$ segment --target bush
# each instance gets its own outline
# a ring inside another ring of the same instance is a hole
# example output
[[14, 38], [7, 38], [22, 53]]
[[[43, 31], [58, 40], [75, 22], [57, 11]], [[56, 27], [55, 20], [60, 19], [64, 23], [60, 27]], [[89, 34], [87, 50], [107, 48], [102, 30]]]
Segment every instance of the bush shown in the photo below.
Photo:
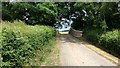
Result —
[[120, 47], [118, 39], [118, 30], [114, 30], [114, 31], [107, 32], [104, 34], [102, 34], [99, 40], [99, 44], [108, 50], [110, 50], [110, 51], [115, 53], [119, 55], [120, 55]]
[[83, 33], [84, 36], [83, 37], [85, 38], [93, 44], [98, 45], [98, 47], [103, 47], [101, 48], [105, 49], [112, 54], [116, 56], [120, 57], [120, 47], [118, 37], [118, 30], [116, 30], [105, 32], [100, 31], [102, 30], [97, 29], [91, 30], [93, 29], [84, 29], [84, 35]]
[[2, 29], [0, 29], [1, 30], [0, 39], [2, 47], [2, 66], [19, 66], [23, 65], [23, 64], [28, 62], [28, 58], [31, 56], [34, 56], [36, 51], [39, 50], [41, 51], [41, 58], [40, 56], [41, 60], [44, 56], [42, 54], [47, 50], [51, 48], [47, 48], [51, 46], [52, 46], [51, 42], [54, 37], [56, 32], [54, 28], [47, 26], [37, 26], [39, 25], [33, 26], [29, 26], [22, 23], [24, 22], [19, 21], [21, 22], [15, 21], [15, 23], [8, 23], [10, 22], [6, 23], [4, 22], [5, 23], [0, 23], [1, 26], [2, 24]]
[[100, 37], [102, 32], [98, 29], [84, 29], [84, 34], [83, 35], [86, 39], [95, 44], [98, 43], [99, 37]]

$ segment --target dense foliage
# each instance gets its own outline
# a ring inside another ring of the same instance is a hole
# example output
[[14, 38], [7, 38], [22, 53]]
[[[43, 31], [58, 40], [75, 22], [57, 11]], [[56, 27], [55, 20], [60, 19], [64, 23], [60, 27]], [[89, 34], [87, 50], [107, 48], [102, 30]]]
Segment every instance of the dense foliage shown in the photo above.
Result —
[[94, 43], [98, 43], [98, 41], [102, 33], [100, 33], [102, 32], [97, 29], [92, 30], [84, 29], [83, 37], [90, 41], [90, 42]]
[[120, 47], [118, 37], [118, 30], [113, 30], [115, 31], [111, 31], [101, 35], [101, 36], [99, 40], [99, 44], [108, 50], [111, 50], [109, 51], [114, 52], [119, 55], [120, 58]]
[[18, 22], [19, 21], [14, 21], [14, 23], [6, 22], [2, 22], [0, 25], [2, 25], [2, 29], [0, 29], [1, 33], [0, 31], [0, 40], [2, 43], [1, 42], [2, 48], [2, 59], [3, 63], [2, 61], [2, 66], [19, 66], [23, 65], [23, 64], [28, 62], [28, 58], [33, 57], [34, 57], [37, 50], [39, 50], [41, 55], [40, 60], [42, 60], [45, 56], [43, 55], [51, 50], [50, 47], [52, 47], [53, 44], [52, 43], [53, 41], [52, 40], [54, 39], [55, 33], [56, 32], [54, 28], [46, 26], [37, 26], [39, 25], [34, 26], [30, 26], [23, 24], [24, 23], [20, 21]]
[[43, 25], [48, 25], [53, 26], [54, 22], [55, 24], [57, 20], [57, 13], [58, 15], [57, 11], [57, 7], [55, 6], [58, 6], [54, 3], [40, 3], [42, 2], [38, 3], [33, 3], [35, 2], [31, 3], [33, 2], [29, 3], [31, 2], [23, 3], [14, 3], [10, 2], [12, 3], [7, 2], [3, 2], [2, 5], [2, 20], [6, 20], [11, 21], [18, 19], [19, 20], [25, 21], [25, 23], [32, 25], [38, 24]]
[[[103, 30], [107, 29], [110, 30], [115, 28], [115, 29], [120, 27], [120, 23], [119, 25], [120, 19], [119, 21], [120, 17], [120, 11], [118, 9], [118, 3], [114, 2], [106, 2], [108, 3], [104, 2], [102, 3], [100, 2], [96, 3], [98, 2], [84, 3], [78, 3], [80, 2], [74, 4], [74, 10], [77, 18], [76, 19], [74, 24], [73, 22], [73, 26], [75, 23], [79, 23], [77, 24], [82, 23], [77, 27], [80, 28], [85, 27], [83, 28], [89, 27], [99, 29], [103, 29]], [[84, 22], [81, 22], [82, 21]]]

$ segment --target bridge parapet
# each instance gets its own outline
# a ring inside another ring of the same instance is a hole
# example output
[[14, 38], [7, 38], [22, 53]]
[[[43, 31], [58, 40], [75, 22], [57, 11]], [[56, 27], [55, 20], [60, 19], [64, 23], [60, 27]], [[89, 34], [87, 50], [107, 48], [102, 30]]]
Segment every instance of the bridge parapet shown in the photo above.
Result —
[[72, 28], [71, 28], [69, 32], [69, 34], [70, 34], [76, 37], [82, 37], [83, 33], [83, 31], [76, 30]]

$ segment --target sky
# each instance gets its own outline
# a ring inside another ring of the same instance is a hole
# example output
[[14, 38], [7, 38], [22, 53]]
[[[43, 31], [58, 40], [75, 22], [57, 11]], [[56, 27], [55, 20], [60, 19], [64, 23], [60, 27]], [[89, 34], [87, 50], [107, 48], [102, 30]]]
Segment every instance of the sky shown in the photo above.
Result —
[[[61, 25], [62, 25], [62, 28], [57, 28], [58, 31], [66, 31], [66, 30], [70, 30], [71, 27], [71, 25], [73, 22], [72, 20], [68, 20], [64, 18], [61, 18], [65, 20], [60, 22]], [[70, 23], [68, 24], [68, 23]], [[66, 21], [65, 21], [66, 20]]]

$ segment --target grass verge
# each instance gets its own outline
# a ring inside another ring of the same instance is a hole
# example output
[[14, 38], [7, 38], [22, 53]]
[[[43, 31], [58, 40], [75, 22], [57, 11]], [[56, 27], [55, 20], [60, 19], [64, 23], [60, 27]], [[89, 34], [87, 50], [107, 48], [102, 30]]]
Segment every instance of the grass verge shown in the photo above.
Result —
[[56, 41], [54, 46], [53, 47], [51, 52], [45, 60], [41, 65], [42, 66], [59, 66], [60, 65], [59, 54], [60, 51], [59, 50], [60, 48], [58, 44], [59, 41], [56, 37]]

